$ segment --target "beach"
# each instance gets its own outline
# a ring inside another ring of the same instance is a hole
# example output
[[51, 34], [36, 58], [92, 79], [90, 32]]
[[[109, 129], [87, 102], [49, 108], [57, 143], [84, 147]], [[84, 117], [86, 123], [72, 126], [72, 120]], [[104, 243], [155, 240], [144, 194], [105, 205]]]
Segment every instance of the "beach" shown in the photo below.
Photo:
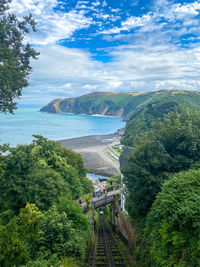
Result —
[[102, 135], [97, 135], [85, 136], [77, 138], [67, 139], [57, 141], [65, 147], [73, 150], [81, 154], [85, 165], [88, 169], [90, 173], [102, 175], [110, 177], [116, 174], [120, 173], [119, 167], [119, 163], [110, 158], [105, 152], [105, 148], [112, 145], [119, 144], [123, 133], [123, 129], [121, 129], [116, 132], [112, 134]]

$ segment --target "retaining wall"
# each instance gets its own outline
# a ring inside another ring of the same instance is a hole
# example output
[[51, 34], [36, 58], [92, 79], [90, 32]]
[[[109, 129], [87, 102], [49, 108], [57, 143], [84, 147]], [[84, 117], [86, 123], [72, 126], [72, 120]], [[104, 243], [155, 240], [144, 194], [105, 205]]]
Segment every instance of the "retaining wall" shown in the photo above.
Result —
[[131, 246], [133, 246], [135, 242], [136, 233], [136, 229], [132, 223], [131, 223], [129, 218], [126, 212], [125, 211], [121, 211], [119, 206], [117, 202], [115, 205], [115, 222], [114, 222], [117, 229], [121, 234], [128, 242]]

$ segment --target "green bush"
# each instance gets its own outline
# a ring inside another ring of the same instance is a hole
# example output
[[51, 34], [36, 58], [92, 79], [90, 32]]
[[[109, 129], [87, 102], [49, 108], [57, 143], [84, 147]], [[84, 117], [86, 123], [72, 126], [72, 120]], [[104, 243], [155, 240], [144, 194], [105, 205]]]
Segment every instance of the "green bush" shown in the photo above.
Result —
[[54, 206], [49, 211], [45, 212], [41, 221], [39, 225], [40, 231], [40, 235], [36, 242], [37, 242], [38, 252], [39, 257], [43, 259], [48, 259], [52, 254], [56, 254], [59, 258], [64, 256], [75, 257], [82, 259], [84, 258], [84, 241], [75, 230], [72, 226], [71, 221], [67, 217], [66, 213], [59, 213]]
[[175, 266], [186, 267], [188, 266], [193, 267], [200, 266], [200, 244], [199, 240], [200, 234], [200, 214], [199, 210], [200, 204], [200, 169], [198, 170], [190, 170], [186, 172], [182, 172], [175, 175], [169, 180], [164, 183], [162, 192], [160, 192], [147, 217], [146, 236], [148, 236], [148, 240], [150, 248], [150, 252], [152, 259], [152, 266], [159, 266], [168, 267]]
[[19, 227], [15, 219], [12, 219], [8, 224], [4, 225], [3, 225], [1, 221], [0, 226], [0, 266], [12, 267], [13, 266], [20, 266], [20, 265], [25, 263], [30, 259], [29, 252], [21, 237], [18, 229]]
[[89, 228], [89, 221], [87, 217], [82, 213], [82, 209], [81, 208], [78, 204], [77, 202], [73, 202], [65, 197], [61, 197], [60, 199], [59, 197], [59, 202], [57, 206], [57, 210], [61, 213], [65, 213], [67, 216], [67, 217], [71, 222], [73, 226], [73, 228], [77, 230], [77, 231], [86, 230]]

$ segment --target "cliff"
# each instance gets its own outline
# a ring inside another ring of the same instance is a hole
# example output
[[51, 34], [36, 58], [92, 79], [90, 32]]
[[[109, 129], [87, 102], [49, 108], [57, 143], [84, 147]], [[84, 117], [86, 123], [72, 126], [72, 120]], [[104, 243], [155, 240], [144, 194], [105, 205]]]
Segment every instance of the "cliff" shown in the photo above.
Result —
[[[58, 113], [65, 113], [82, 114], [93, 115], [95, 114], [111, 116], [117, 116], [126, 119], [130, 118], [131, 114], [136, 114], [142, 110], [146, 107], [150, 105], [154, 106], [157, 102], [163, 102], [165, 103], [164, 107], [168, 109], [169, 108], [175, 105], [186, 103], [193, 105], [198, 106], [200, 105], [200, 93], [195, 91], [169, 90], [163, 90], [161, 91], [137, 93], [132, 92], [128, 93], [112, 93], [96, 92], [84, 95], [76, 98], [56, 99], [51, 102], [45, 106], [40, 110], [41, 112]], [[163, 109], [163, 105], [161, 108]]]

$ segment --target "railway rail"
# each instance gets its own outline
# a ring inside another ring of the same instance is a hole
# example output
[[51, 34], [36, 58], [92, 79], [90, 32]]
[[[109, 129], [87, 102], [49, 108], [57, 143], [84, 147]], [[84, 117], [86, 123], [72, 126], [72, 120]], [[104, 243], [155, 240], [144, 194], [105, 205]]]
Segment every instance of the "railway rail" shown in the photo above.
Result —
[[117, 242], [113, 236], [111, 231], [107, 226], [104, 220], [103, 216], [100, 216], [99, 226], [97, 236], [96, 244], [92, 252], [91, 256], [89, 260], [89, 267], [115, 267], [113, 266], [120, 267], [126, 267], [128, 266], [122, 254], [121, 253], [119, 248]]

